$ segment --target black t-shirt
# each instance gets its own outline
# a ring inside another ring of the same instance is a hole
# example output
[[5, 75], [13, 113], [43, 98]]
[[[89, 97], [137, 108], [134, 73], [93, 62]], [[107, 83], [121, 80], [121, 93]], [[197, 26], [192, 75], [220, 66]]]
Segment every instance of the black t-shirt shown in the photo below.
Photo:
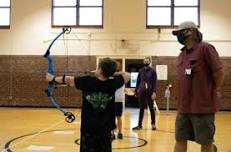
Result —
[[77, 89], [82, 90], [82, 99], [83, 103], [82, 104], [81, 125], [81, 132], [89, 133], [94, 134], [100, 134], [105, 132], [109, 132], [115, 128], [115, 122], [114, 105], [115, 91], [119, 88], [123, 86], [124, 82], [124, 80], [122, 76], [116, 76], [105, 81], [102, 81], [95, 77], [87, 76], [83, 76], [85, 77], [76, 77], [75, 80], [75, 85]]

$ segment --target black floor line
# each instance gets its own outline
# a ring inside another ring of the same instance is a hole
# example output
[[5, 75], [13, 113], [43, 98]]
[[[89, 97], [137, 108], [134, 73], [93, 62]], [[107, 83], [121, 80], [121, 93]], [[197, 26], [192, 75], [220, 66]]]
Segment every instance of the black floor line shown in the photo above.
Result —
[[[32, 136], [38, 133], [36, 131], [35, 133], [31, 133], [24, 135], [16, 137], [6, 142], [4, 146], [5, 151], [3, 152], [13, 152], [10, 148], [11, 144], [17, 140], [18, 140], [25, 137], [30, 136]], [[140, 138], [132, 137], [128, 136], [124, 136], [124, 138], [131, 138], [139, 140], [142, 142], [140, 145], [128, 147], [123, 147], [113, 148], [114, 150], [125, 149], [132, 149], [142, 147], [148, 144], [147, 140]], [[77, 130], [75, 129], [58, 129], [56, 130], [50, 130], [42, 132], [41, 134], [43, 133], [47, 133], [57, 131], [62, 131], [73, 130]], [[78, 143], [80, 139], [78, 139], [74, 142], [78, 145], [79, 145]]]
[[[141, 141], [143, 142], [139, 145], [127, 147], [124, 147], [112, 148], [113, 150], [128, 149], [132, 149], [142, 147], [148, 144], [147, 140], [140, 138], [128, 136], [123, 136], [123, 138], [129, 138], [136, 139]], [[76, 139], [78, 140], [75, 140], [75, 143], [78, 145], [80, 145], [80, 139]]]
[[[25, 137], [34, 135], [38, 133], [39, 132], [34, 132], [36, 133], [32, 133], [24, 135], [17, 137], [14, 138], [5, 143], [4, 147], [5, 151], [3, 152], [13, 152], [10, 148], [11, 144], [15, 141], [17, 140]], [[46, 133], [56, 131], [62, 131], [73, 130], [77, 130], [75, 129], [59, 129], [55, 130], [50, 130], [42, 132], [42, 133]]]

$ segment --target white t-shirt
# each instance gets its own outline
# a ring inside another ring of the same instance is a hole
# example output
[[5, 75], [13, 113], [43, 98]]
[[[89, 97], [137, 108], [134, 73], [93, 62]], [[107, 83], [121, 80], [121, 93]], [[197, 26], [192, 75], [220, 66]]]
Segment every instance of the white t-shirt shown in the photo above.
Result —
[[170, 90], [168, 89], [165, 90], [165, 96], [164, 94], [165, 98], [170, 98]]
[[124, 102], [125, 98], [124, 87], [123, 85], [122, 87], [116, 90], [115, 95], [115, 102]]

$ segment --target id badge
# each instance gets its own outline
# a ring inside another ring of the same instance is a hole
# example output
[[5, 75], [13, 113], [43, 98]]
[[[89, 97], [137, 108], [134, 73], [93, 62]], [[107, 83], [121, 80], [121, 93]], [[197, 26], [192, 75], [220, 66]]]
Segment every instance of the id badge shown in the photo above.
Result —
[[185, 75], [191, 75], [192, 73], [192, 69], [188, 68], [186, 69], [185, 70]]
[[148, 89], [148, 85], [145, 81], [145, 89]]

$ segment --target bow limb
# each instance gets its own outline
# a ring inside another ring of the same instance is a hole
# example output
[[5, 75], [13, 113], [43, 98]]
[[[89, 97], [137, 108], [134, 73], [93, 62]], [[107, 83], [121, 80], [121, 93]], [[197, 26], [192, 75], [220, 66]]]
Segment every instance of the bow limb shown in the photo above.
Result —
[[61, 36], [66, 33], [69, 34], [71, 32], [71, 28], [69, 27], [64, 27], [61, 33], [55, 37], [53, 41], [51, 42], [44, 55], [44, 56], [46, 59], [48, 55], [49, 57], [50, 53], [50, 50], [56, 40]]

